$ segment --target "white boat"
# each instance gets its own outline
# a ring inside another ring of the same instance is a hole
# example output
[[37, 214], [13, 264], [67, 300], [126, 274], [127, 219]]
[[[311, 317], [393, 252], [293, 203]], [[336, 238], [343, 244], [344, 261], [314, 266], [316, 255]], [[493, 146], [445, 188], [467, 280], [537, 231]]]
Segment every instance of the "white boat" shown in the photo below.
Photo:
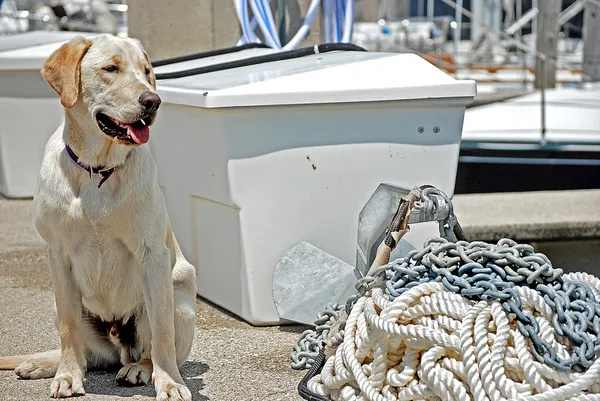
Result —
[[480, 143], [484, 146], [490, 143], [519, 144], [543, 147], [546, 143], [558, 146], [571, 146], [576, 144], [583, 146], [600, 146], [600, 84], [589, 83], [576, 86], [550, 89], [545, 91], [545, 122], [542, 118], [542, 93], [538, 91], [512, 99], [467, 110], [463, 130], [463, 141], [465, 145]]
[[456, 188], [456, 193], [475, 192], [493, 192], [539, 190], [600, 188], [600, 84], [587, 83], [576, 86], [567, 86], [546, 90], [543, 97], [540, 91], [504, 101], [468, 109], [465, 114]]

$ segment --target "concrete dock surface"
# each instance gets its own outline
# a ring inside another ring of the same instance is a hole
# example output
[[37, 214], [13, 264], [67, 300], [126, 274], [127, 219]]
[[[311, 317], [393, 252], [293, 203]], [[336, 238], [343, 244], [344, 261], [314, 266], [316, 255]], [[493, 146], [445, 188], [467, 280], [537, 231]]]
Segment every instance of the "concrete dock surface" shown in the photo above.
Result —
[[[254, 327], [212, 304], [198, 298], [197, 303], [197, 324], [193, 349], [182, 374], [196, 400], [257, 401], [299, 400], [297, 386], [305, 372], [291, 370], [289, 354], [304, 326]], [[555, 266], [600, 275], [600, 200], [600, 190], [508, 194], [458, 195], [453, 200], [457, 216], [469, 238], [493, 242], [502, 236], [533, 244], [537, 251], [547, 254]], [[11, 200], [0, 198], [0, 355], [25, 354], [53, 349], [59, 346], [58, 335], [53, 323], [53, 299], [52, 286], [47, 265], [45, 245], [34, 229], [31, 217], [31, 200]], [[83, 400], [153, 400], [155, 393], [152, 385], [133, 388], [120, 387], [115, 383], [116, 369], [109, 372], [88, 372], [85, 387], [87, 394]], [[0, 387], [3, 391], [0, 401], [33, 401], [49, 399], [50, 380], [20, 380], [10, 371], [0, 371]]]
[[[235, 401], [267, 401], [300, 400], [296, 388], [305, 372], [291, 370], [289, 355], [298, 336], [306, 327], [292, 326], [258, 328], [252, 326], [223, 310], [198, 298], [197, 303], [197, 326], [193, 348], [187, 363], [182, 370], [182, 375], [192, 392], [194, 400]], [[54, 297], [46, 257], [45, 245], [37, 235], [31, 223], [31, 200], [8, 200], [0, 198], [0, 355], [26, 354], [59, 348], [58, 334], [53, 322], [53, 303]], [[86, 396], [78, 399], [85, 401], [108, 400], [153, 400], [156, 394], [152, 385], [131, 388], [118, 386], [115, 380], [117, 369], [107, 372], [88, 372], [85, 384]], [[50, 400], [49, 394], [51, 379], [31, 380], [19, 380], [12, 371], [0, 371], [1, 401], [27, 401]]]

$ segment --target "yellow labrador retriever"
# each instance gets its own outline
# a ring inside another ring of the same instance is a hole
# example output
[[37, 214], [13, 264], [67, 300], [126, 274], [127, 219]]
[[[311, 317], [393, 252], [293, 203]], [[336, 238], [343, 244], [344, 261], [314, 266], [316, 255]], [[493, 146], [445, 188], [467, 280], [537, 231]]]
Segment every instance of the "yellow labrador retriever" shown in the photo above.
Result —
[[0, 358], [0, 369], [14, 369], [19, 377], [32, 379], [53, 377], [50, 396], [58, 398], [85, 394], [83, 381], [86, 368], [97, 368], [119, 363], [124, 364], [117, 376], [117, 383], [128, 385], [144, 384], [153, 379], [158, 400], [192, 400], [179, 372], [191, 349], [195, 326], [196, 270], [184, 257], [172, 232], [157, 179], [156, 167], [146, 143], [161, 100], [155, 90], [155, 78], [146, 54], [138, 41], [105, 35], [90, 40], [78, 37], [65, 44], [51, 55], [42, 69], [43, 77], [59, 95], [65, 110], [65, 121], [47, 143], [34, 200], [34, 219], [37, 230], [49, 246], [48, 257], [55, 293], [57, 320], [61, 349], [41, 354]]

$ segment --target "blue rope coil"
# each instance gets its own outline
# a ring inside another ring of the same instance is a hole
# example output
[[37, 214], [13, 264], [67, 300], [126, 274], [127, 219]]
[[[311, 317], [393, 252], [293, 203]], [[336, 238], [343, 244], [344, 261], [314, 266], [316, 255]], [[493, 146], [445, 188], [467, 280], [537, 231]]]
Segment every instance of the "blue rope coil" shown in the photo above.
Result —
[[[422, 283], [433, 281], [441, 282], [447, 289], [473, 301], [491, 301], [498, 300], [506, 311], [515, 315], [518, 329], [525, 337], [531, 339], [531, 349], [537, 360], [558, 370], [582, 372], [590, 367], [600, 352], [600, 303], [589, 285], [580, 282], [564, 281], [562, 269], [554, 268], [546, 256], [535, 252], [531, 245], [519, 244], [509, 239], [502, 239], [496, 244], [461, 241], [454, 243], [441, 238], [431, 238], [425, 244], [424, 249], [411, 251], [406, 257], [391, 263], [391, 269], [382, 270], [387, 276], [385, 282], [387, 296], [392, 301], [408, 290]], [[572, 347], [568, 358], [561, 358], [549, 343], [540, 338], [538, 322], [532, 315], [522, 309], [522, 300], [515, 290], [516, 286], [526, 286], [538, 292], [555, 312], [552, 325], [558, 335], [569, 340]]]

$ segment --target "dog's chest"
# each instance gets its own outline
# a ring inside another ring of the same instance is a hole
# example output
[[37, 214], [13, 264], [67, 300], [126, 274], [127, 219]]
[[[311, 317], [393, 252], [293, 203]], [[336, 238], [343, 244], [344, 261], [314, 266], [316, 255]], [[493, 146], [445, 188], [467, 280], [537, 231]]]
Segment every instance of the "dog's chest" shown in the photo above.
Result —
[[71, 203], [74, 212], [81, 212], [80, 216], [93, 223], [100, 222], [109, 222], [113, 221], [118, 222], [121, 216], [125, 202], [121, 193], [113, 193], [111, 183], [106, 182], [102, 188], [96, 188], [94, 180], [91, 185], [85, 185], [80, 190], [79, 196], [73, 199]]
[[83, 230], [77, 234], [81, 239], [77, 247], [72, 249], [71, 256], [73, 277], [82, 294], [84, 304], [91, 311], [106, 320], [110, 320], [130, 315], [143, 302], [142, 273], [142, 268], [132, 254], [120, 239], [106, 233], [102, 225], [82, 225]]
[[73, 278], [82, 295], [84, 304], [90, 311], [106, 320], [111, 320], [130, 316], [143, 304], [142, 267], [122, 239], [125, 234], [123, 209], [113, 203], [111, 206], [102, 203], [102, 197], [89, 198], [83, 190], [80, 196], [62, 204], [64, 208], [61, 213], [64, 217], [56, 227], [53, 237], [60, 238], [61, 247], [68, 255], [71, 261]]

